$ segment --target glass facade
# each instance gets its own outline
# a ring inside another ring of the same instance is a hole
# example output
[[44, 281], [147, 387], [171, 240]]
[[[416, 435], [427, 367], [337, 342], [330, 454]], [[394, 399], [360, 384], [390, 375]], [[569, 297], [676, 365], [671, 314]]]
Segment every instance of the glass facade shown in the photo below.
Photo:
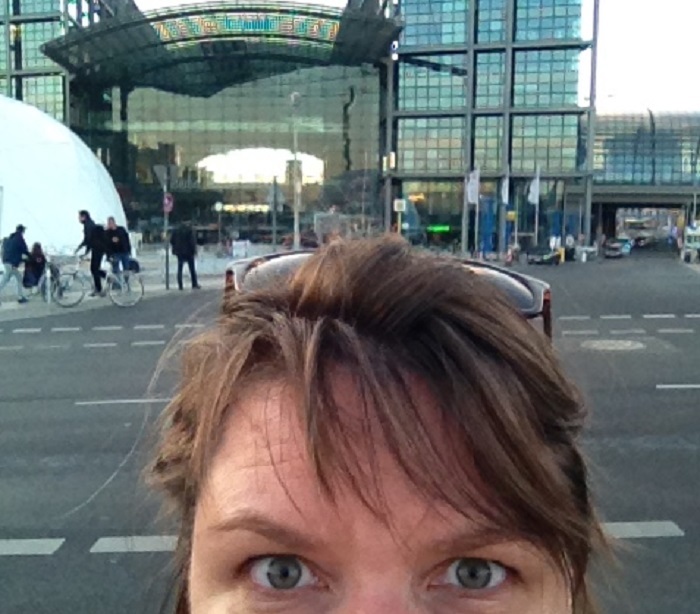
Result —
[[399, 169], [406, 172], [459, 173], [464, 167], [464, 152], [463, 148], [464, 120], [460, 117], [448, 117], [444, 118], [404, 118], [399, 120], [398, 129]]
[[521, 51], [515, 52], [515, 64], [513, 102], [514, 106], [530, 107], [577, 106], [579, 97], [579, 61], [580, 51], [576, 49], [562, 50], [541, 50]]
[[475, 107], [479, 109], [486, 108], [498, 108], [502, 107], [504, 103], [505, 81], [505, 54], [501, 52], [482, 52], [477, 54], [476, 65]]
[[43, 44], [60, 36], [63, 30], [62, 21], [61, 4], [59, 0], [0, 0], [0, 84], [0, 93], [14, 97], [37, 107], [60, 121], [65, 121], [66, 117], [65, 71], [48, 58], [40, 49]]
[[[585, 139], [587, 108], [580, 105], [585, 93], [579, 90], [583, 58], [589, 56], [590, 41], [582, 40], [582, 24], [592, 19], [592, 5], [584, 0], [472, 0], [463, 3], [403, 1], [400, 9], [407, 24], [398, 48], [396, 123], [397, 149], [396, 189], [400, 192], [418, 192], [423, 195], [416, 206], [419, 215], [424, 215], [428, 222], [436, 216], [460, 217], [463, 203], [458, 191], [463, 190], [464, 176], [475, 167], [481, 171], [481, 194], [485, 209], [502, 219], [505, 211], [493, 213], [499, 206], [500, 186], [504, 177], [510, 176], [512, 201], [508, 205], [522, 212], [518, 228], [525, 234], [535, 231], [534, 214], [526, 203], [529, 186], [540, 169], [543, 218], [536, 224], [544, 235], [554, 219], [548, 211], [564, 206], [564, 183], [578, 184], [588, 175]], [[426, 68], [419, 77], [415, 65], [449, 53], [464, 59], [467, 70], [460, 82], [456, 74], [448, 80], [441, 71]], [[444, 24], [462, 20], [466, 28], [444, 30]], [[444, 82], [445, 96], [431, 93], [440, 79]], [[461, 88], [465, 94], [464, 106], [458, 105]], [[413, 51], [414, 46], [431, 46], [428, 55], [424, 49]], [[456, 190], [442, 189], [449, 184]]]
[[[141, 88], [124, 95], [117, 88], [111, 95], [112, 116], [105, 115], [101, 102], [96, 109], [83, 112], [85, 138], [102, 158], [119, 184], [130, 218], [144, 220], [160, 215], [161, 186], [157, 168], [166, 165], [170, 167], [169, 189], [175, 196], [174, 220], [189, 219], [205, 223], [211, 220], [214, 203], [221, 201], [226, 207], [225, 225], [238, 236], [270, 233], [274, 200], [279, 208], [279, 232], [291, 230], [290, 207], [294, 200], [295, 171], [301, 174], [301, 199], [304, 227], [313, 227], [315, 213], [335, 208], [353, 216], [363, 216], [368, 224], [382, 224], [379, 203], [379, 140], [380, 82], [377, 69], [369, 67], [309, 67], [227, 88], [210, 97], [196, 97]], [[297, 160], [294, 164], [295, 140]], [[96, 125], [103, 120], [102, 130]]]
[[464, 109], [466, 103], [467, 92], [466, 87], [466, 54], [443, 54], [427, 56], [411, 56], [399, 64], [399, 90], [398, 97], [400, 110], [413, 111]]
[[594, 150], [594, 169], [596, 182], [603, 184], [653, 185], [692, 185], [694, 181], [700, 184], [700, 177], [697, 173], [700, 155], [700, 114], [656, 114], [649, 111], [647, 114], [629, 115], [601, 115], [597, 120]]
[[573, 39], [579, 39], [581, 35], [582, 11], [582, 0], [516, 0], [516, 38], [517, 42]]
[[469, 3], [477, 0], [403, 0], [400, 4], [401, 12], [406, 24], [401, 39], [402, 45], [411, 46], [436, 46], [465, 45], [468, 39], [468, 19]]

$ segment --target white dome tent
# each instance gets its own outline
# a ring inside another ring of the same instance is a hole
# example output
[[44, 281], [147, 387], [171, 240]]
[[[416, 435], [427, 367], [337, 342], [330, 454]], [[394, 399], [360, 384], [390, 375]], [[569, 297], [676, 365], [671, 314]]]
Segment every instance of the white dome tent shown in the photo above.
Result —
[[118, 224], [126, 226], [125, 213], [113, 182], [104, 166], [80, 138], [62, 124], [34, 107], [0, 95], [0, 239], [9, 236], [20, 223], [27, 227], [25, 238], [30, 248], [33, 242], [40, 241], [48, 254], [65, 254], [73, 251], [82, 240], [82, 227], [78, 221], [78, 210], [87, 209], [97, 223], [106, 223], [107, 217], [114, 216]]

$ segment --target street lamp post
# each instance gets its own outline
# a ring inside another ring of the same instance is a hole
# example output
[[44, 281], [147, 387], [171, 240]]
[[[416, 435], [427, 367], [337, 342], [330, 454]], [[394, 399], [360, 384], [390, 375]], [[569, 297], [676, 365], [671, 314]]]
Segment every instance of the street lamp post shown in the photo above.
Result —
[[293, 245], [295, 250], [299, 250], [301, 241], [300, 238], [300, 221], [301, 199], [301, 173], [299, 172], [298, 147], [298, 121], [297, 110], [301, 96], [300, 92], [293, 92], [290, 97], [292, 110], [293, 151], [293, 181], [294, 191], [293, 206], [294, 224]]
[[219, 201], [215, 204], [214, 208], [218, 215], [218, 244], [220, 249], [222, 242], [222, 214], [224, 207], [223, 203]]

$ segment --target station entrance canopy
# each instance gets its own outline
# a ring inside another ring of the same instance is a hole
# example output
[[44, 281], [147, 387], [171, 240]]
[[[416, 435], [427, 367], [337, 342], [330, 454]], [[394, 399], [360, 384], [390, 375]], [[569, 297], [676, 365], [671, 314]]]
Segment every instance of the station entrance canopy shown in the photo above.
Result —
[[301, 66], [373, 64], [388, 56], [392, 42], [398, 39], [402, 24], [396, 19], [386, 18], [376, 0], [353, 0], [343, 9], [319, 5], [249, 0], [224, 0], [140, 12], [134, 5], [96, 24], [72, 29], [67, 34], [44, 45], [41, 50], [50, 58], [66, 69], [78, 80], [99, 87], [124, 86], [128, 88], [149, 87], [174, 93], [200, 97], [209, 97], [230, 86], [292, 71]]

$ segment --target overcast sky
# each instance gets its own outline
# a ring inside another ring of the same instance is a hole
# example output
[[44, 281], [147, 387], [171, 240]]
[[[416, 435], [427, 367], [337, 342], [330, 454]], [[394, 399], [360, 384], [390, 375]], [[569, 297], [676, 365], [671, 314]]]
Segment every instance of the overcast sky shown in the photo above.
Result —
[[[698, 77], [700, 10], [700, 0], [600, 0], [601, 8], [599, 56], [598, 61], [598, 107], [602, 110], [643, 110], [649, 107], [657, 111], [700, 110], [700, 81]], [[143, 10], [165, 5], [191, 4], [194, 0], [135, 0]], [[344, 6], [348, 0], [315, 0], [315, 3], [333, 6]], [[593, 0], [584, 0], [584, 4], [590, 4]], [[286, 0], [293, 3], [300, 0]]]

